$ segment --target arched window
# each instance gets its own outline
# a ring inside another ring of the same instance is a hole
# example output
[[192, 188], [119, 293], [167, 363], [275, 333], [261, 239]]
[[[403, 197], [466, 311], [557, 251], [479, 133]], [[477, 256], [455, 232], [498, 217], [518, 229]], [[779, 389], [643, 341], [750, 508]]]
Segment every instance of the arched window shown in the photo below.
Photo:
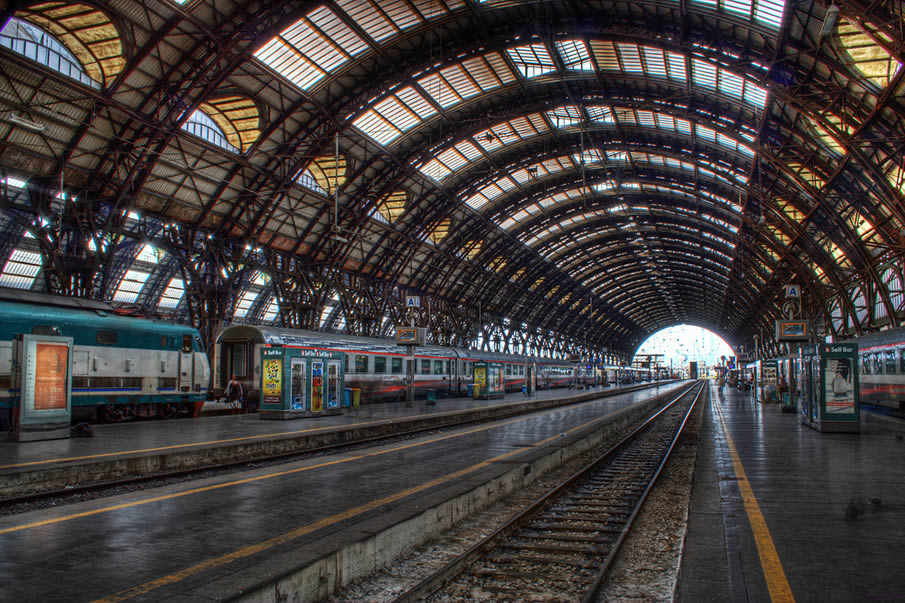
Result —
[[229, 142], [225, 133], [215, 121], [203, 111], [197, 109], [183, 125], [183, 129], [191, 134], [229, 151], [233, 153], [239, 153], [239, 149], [234, 146]]
[[100, 89], [103, 85], [90, 77], [81, 63], [64, 45], [51, 34], [32, 24], [18, 18], [11, 18], [0, 32], [0, 43], [11, 50], [93, 88]]

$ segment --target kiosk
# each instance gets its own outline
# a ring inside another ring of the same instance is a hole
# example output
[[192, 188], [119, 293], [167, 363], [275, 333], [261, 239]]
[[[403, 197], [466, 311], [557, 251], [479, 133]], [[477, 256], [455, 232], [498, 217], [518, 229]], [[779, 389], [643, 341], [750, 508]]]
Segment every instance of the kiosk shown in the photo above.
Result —
[[851, 343], [842, 344], [823, 344], [805, 347], [800, 350], [798, 389], [800, 394], [799, 403], [799, 414], [801, 422], [821, 432], [837, 432], [858, 433], [860, 429], [860, 413], [858, 355], [858, 345]]
[[13, 341], [12, 356], [12, 424], [8, 439], [19, 442], [66, 438], [70, 437], [72, 376], [72, 356], [73, 339], [68, 337], [21, 334]]
[[755, 379], [754, 383], [755, 391], [755, 399], [762, 403], [775, 403], [779, 401], [778, 392], [778, 362], [774, 359], [768, 360], [760, 360], [755, 363]]
[[341, 404], [344, 398], [343, 352], [328, 352], [279, 347], [261, 348], [261, 379], [260, 386], [261, 396], [259, 413], [260, 419], [296, 419], [341, 414]]
[[505, 395], [505, 378], [504, 365], [502, 362], [482, 361], [475, 361], [473, 368], [473, 374], [474, 396], [477, 399], [484, 399], [503, 398]]

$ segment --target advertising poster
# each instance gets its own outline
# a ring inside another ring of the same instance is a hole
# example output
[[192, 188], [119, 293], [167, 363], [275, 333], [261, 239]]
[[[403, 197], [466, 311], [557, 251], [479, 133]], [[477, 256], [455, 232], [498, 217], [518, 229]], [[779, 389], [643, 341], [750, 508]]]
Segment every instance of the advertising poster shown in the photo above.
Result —
[[263, 369], [262, 402], [268, 404], [281, 404], [282, 363], [282, 359], [263, 359]]
[[486, 385], [486, 369], [483, 367], [474, 367], [474, 384], [480, 386], [483, 392]]
[[311, 397], [311, 412], [321, 412], [323, 409], [323, 362], [312, 362], [312, 374]]
[[67, 371], [69, 363], [68, 354], [68, 345], [52, 343], [37, 342], [35, 346], [34, 401], [34, 410], [67, 410], [67, 388], [68, 378]]
[[847, 358], [826, 358], [825, 399], [826, 415], [852, 415], [856, 412], [854, 398], [855, 394], [851, 360]]

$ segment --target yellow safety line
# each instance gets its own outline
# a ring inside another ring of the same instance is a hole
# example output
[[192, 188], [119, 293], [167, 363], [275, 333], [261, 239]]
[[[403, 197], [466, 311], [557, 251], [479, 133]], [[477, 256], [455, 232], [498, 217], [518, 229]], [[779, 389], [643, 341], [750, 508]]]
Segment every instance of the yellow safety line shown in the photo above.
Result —
[[[327, 466], [349, 462], [437, 442], [494, 428], [494, 426], [486, 426], [471, 429], [467, 431], [444, 435], [420, 442], [410, 443], [387, 449], [325, 462], [309, 466], [218, 484], [126, 503], [59, 517], [6, 528], [0, 530], [0, 535], [37, 527], [54, 524], [103, 513], [181, 497], [214, 490], [298, 473]], [[513, 419], [495, 426], [509, 425], [526, 418], [522, 417]]]
[[760, 561], [771, 599], [775, 603], [794, 603], [795, 600], [769, 530], [747, 477], [732, 438], [729, 432], [719, 403], [713, 405], [717, 410], [723, 431], [727, 440], [730, 454], [746, 511], [754, 536]]
[[[198, 564], [171, 574], [119, 592], [97, 600], [93, 603], [113, 603], [140, 596], [158, 588], [176, 583], [197, 574], [267, 550], [336, 523], [376, 509], [383, 505], [389, 504], [411, 495], [459, 478], [524, 451], [523, 447], [498, 456], [446, 475], [322, 519], [314, 523], [299, 527], [261, 542], [241, 548], [224, 555], [208, 559]], [[560, 439], [562, 435], [555, 435], [540, 441], [535, 445], [541, 445]], [[567, 432], [572, 432], [594, 422], [590, 421]], [[481, 431], [484, 429], [476, 429], [467, 433]], [[421, 444], [413, 444], [399, 449], [415, 446]], [[390, 451], [384, 451], [374, 454], [382, 454]], [[359, 458], [372, 455], [363, 455]]]

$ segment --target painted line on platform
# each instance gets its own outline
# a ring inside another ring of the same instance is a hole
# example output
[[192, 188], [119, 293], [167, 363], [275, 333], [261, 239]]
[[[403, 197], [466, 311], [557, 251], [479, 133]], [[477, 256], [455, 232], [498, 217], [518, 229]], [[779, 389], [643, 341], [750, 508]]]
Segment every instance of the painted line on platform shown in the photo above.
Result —
[[[114, 603], [146, 594], [158, 588], [174, 584], [198, 574], [265, 551], [334, 524], [377, 509], [384, 505], [396, 502], [406, 497], [463, 477], [475, 471], [524, 452], [525, 448], [519, 448], [473, 465], [387, 496], [327, 517], [310, 524], [302, 526], [261, 542], [238, 549], [230, 553], [208, 559], [196, 565], [97, 600], [92, 603]], [[561, 439], [563, 435], [557, 434], [537, 442], [534, 446], [540, 446]], [[571, 433], [600, 420], [598, 418], [569, 430], [565, 433]], [[422, 444], [413, 444], [393, 450], [399, 450]], [[485, 429], [476, 429], [467, 433], [483, 431]], [[375, 454], [383, 454], [390, 451], [385, 451]], [[362, 455], [360, 458], [373, 455]]]
[[748, 519], [754, 535], [760, 561], [771, 599], [775, 603], [794, 603], [795, 599], [793, 595], [773, 540], [743, 467], [742, 463], [727, 426], [719, 402], [711, 398], [717, 411], [723, 432], [726, 438], [732, 462]]
[[[185, 443], [135, 450], [102, 453], [73, 457], [56, 458], [5, 465], [0, 465], [0, 470], [21, 467], [25, 467], [122, 456], [189, 448], [250, 441], [271, 438], [292, 436], [315, 433], [339, 429], [366, 427], [404, 419], [408, 420], [435, 417], [446, 412], [451, 412], [474, 409], [471, 407], [466, 409], [452, 408], [447, 411], [410, 415], [401, 415], [357, 423], [345, 423], [323, 427], [239, 437], [234, 438], [191, 443]], [[500, 407], [519, 402], [515, 400], [502, 404], [485, 406], [480, 408]], [[628, 394], [635, 392], [622, 392]], [[618, 389], [613, 392], [618, 393]], [[553, 400], [558, 398], [549, 398]]]
[[[465, 436], [537, 418], [531, 415], [518, 417], [502, 422], [477, 427], [464, 431], [432, 437], [426, 440], [404, 444], [386, 449], [324, 462], [311, 465], [203, 487], [134, 501], [38, 521], [0, 529], [0, 535], [64, 522], [105, 513], [183, 497], [206, 492], [299, 473], [320, 468], [369, 458]], [[569, 430], [566, 434], [584, 428], [602, 419], [598, 417]], [[562, 437], [558, 434], [534, 445], [541, 445], [550, 440]], [[515, 452], [521, 452], [526, 448], [518, 448]]]

